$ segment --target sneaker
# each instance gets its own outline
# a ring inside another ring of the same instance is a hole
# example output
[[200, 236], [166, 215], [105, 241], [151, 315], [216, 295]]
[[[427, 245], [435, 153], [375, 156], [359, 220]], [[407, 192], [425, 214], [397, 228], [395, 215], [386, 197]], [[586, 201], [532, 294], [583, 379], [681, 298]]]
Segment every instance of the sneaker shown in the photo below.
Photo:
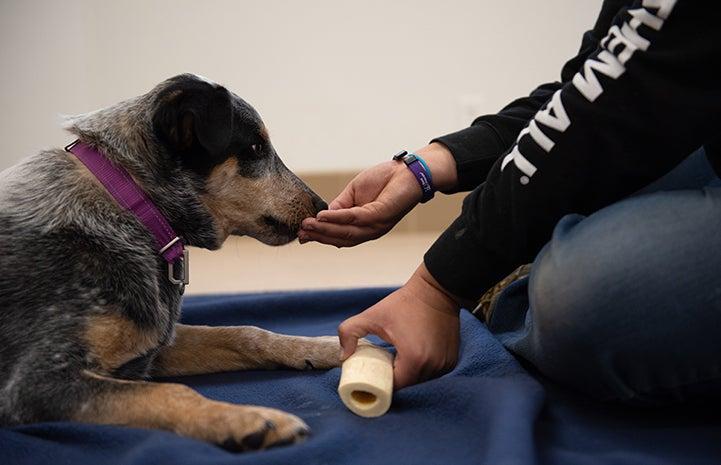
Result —
[[531, 264], [526, 264], [519, 267], [510, 274], [484, 293], [480, 299], [478, 305], [472, 310], [472, 314], [485, 323], [489, 322], [499, 296], [510, 284], [528, 275], [531, 269]]

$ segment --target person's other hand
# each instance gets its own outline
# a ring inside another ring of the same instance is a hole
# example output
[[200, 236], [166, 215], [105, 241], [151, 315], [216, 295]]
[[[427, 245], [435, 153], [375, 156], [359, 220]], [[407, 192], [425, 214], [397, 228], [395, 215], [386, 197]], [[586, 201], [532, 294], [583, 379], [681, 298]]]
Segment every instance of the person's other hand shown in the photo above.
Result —
[[342, 350], [341, 360], [345, 360], [355, 351], [359, 339], [369, 334], [374, 334], [395, 346], [397, 352], [394, 363], [394, 389], [399, 389], [440, 375], [452, 369], [457, 363], [460, 336], [459, 307], [455, 300], [439, 285], [422, 264], [405, 285], [365, 311], [344, 321], [338, 329]]
[[[306, 218], [302, 223], [298, 237], [300, 242], [316, 241], [339, 247], [349, 247], [380, 237], [390, 230], [421, 200], [422, 194], [418, 181], [404, 163], [395, 161], [388, 161], [365, 170], [355, 177], [338, 196], [329, 205], [329, 209], [319, 212], [316, 218]], [[429, 166], [433, 182], [437, 190], [444, 191], [453, 189], [457, 182], [456, 166], [454, 158], [446, 147], [436, 142], [415, 152], [423, 158]]]

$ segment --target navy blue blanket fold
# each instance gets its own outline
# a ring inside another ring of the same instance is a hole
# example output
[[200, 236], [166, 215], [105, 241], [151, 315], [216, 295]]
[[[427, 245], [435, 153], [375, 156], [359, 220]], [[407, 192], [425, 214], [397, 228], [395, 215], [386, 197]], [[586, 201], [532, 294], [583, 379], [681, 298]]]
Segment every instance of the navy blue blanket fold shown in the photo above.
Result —
[[[389, 413], [375, 420], [357, 417], [343, 406], [336, 392], [340, 371], [316, 372], [274, 371], [235, 372], [173, 379], [193, 387], [207, 397], [235, 403], [258, 404], [282, 409], [303, 417], [314, 433], [304, 444], [236, 455], [208, 444], [159, 431], [68, 423], [45, 423], [0, 430], [0, 465], [47, 463], [87, 465], [230, 464], [456, 464], [692, 464], [721, 463], [721, 418], [711, 406], [682, 407], [651, 411], [614, 407], [588, 402], [554, 386], [528, 371], [501, 346], [479, 321], [464, 311], [462, 315], [462, 341], [460, 362], [452, 372], [440, 378], [397, 392]], [[185, 298], [183, 323], [214, 325], [250, 324], [285, 333], [301, 335], [333, 335], [339, 322], [388, 295], [390, 289], [361, 289], [344, 291], [298, 292]]]

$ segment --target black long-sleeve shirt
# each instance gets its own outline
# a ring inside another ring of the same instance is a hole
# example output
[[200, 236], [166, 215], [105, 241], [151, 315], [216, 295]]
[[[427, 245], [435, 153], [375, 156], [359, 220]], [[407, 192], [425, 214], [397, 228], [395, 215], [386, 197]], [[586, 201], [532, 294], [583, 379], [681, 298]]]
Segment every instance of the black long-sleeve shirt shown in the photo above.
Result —
[[529, 263], [548, 240], [557, 221], [567, 213], [589, 214], [628, 195], [668, 172], [695, 149], [707, 143], [707, 154], [718, 171], [721, 164], [715, 141], [721, 133], [721, 10], [714, 1], [687, 0], [605, 1], [593, 30], [585, 32], [579, 54], [564, 65], [560, 82], [541, 85], [527, 97], [514, 101], [497, 114], [478, 117], [469, 128], [435, 139], [449, 148], [458, 166], [459, 190], [473, 190], [464, 201], [462, 212], [423, 257], [428, 269], [444, 288], [456, 295], [473, 300], [520, 264]]

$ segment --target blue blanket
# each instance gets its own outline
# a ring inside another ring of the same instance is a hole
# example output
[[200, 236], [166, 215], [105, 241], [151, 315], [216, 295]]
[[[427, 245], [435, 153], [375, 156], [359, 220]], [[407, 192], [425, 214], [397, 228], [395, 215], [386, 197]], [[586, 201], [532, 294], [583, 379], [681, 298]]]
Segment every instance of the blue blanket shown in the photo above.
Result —
[[[304, 444], [236, 455], [211, 445], [159, 431], [68, 423], [45, 423], [0, 430], [0, 465], [41, 463], [90, 465], [250, 463], [257, 464], [539, 464], [700, 464], [721, 462], [721, 415], [708, 405], [648, 411], [608, 406], [585, 401], [529, 372], [496, 341], [479, 321], [463, 311], [461, 357], [457, 368], [444, 377], [397, 392], [390, 412], [376, 420], [357, 417], [346, 409], [336, 394], [340, 369], [323, 372], [238, 372], [179, 378], [209, 398], [232, 402], [275, 406], [303, 417], [314, 433]], [[384, 297], [389, 289], [362, 289], [342, 291], [262, 294], [187, 298], [184, 303], [184, 323], [217, 325], [250, 324], [285, 333], [303, 335], [333, 335], [338, 322]]]

